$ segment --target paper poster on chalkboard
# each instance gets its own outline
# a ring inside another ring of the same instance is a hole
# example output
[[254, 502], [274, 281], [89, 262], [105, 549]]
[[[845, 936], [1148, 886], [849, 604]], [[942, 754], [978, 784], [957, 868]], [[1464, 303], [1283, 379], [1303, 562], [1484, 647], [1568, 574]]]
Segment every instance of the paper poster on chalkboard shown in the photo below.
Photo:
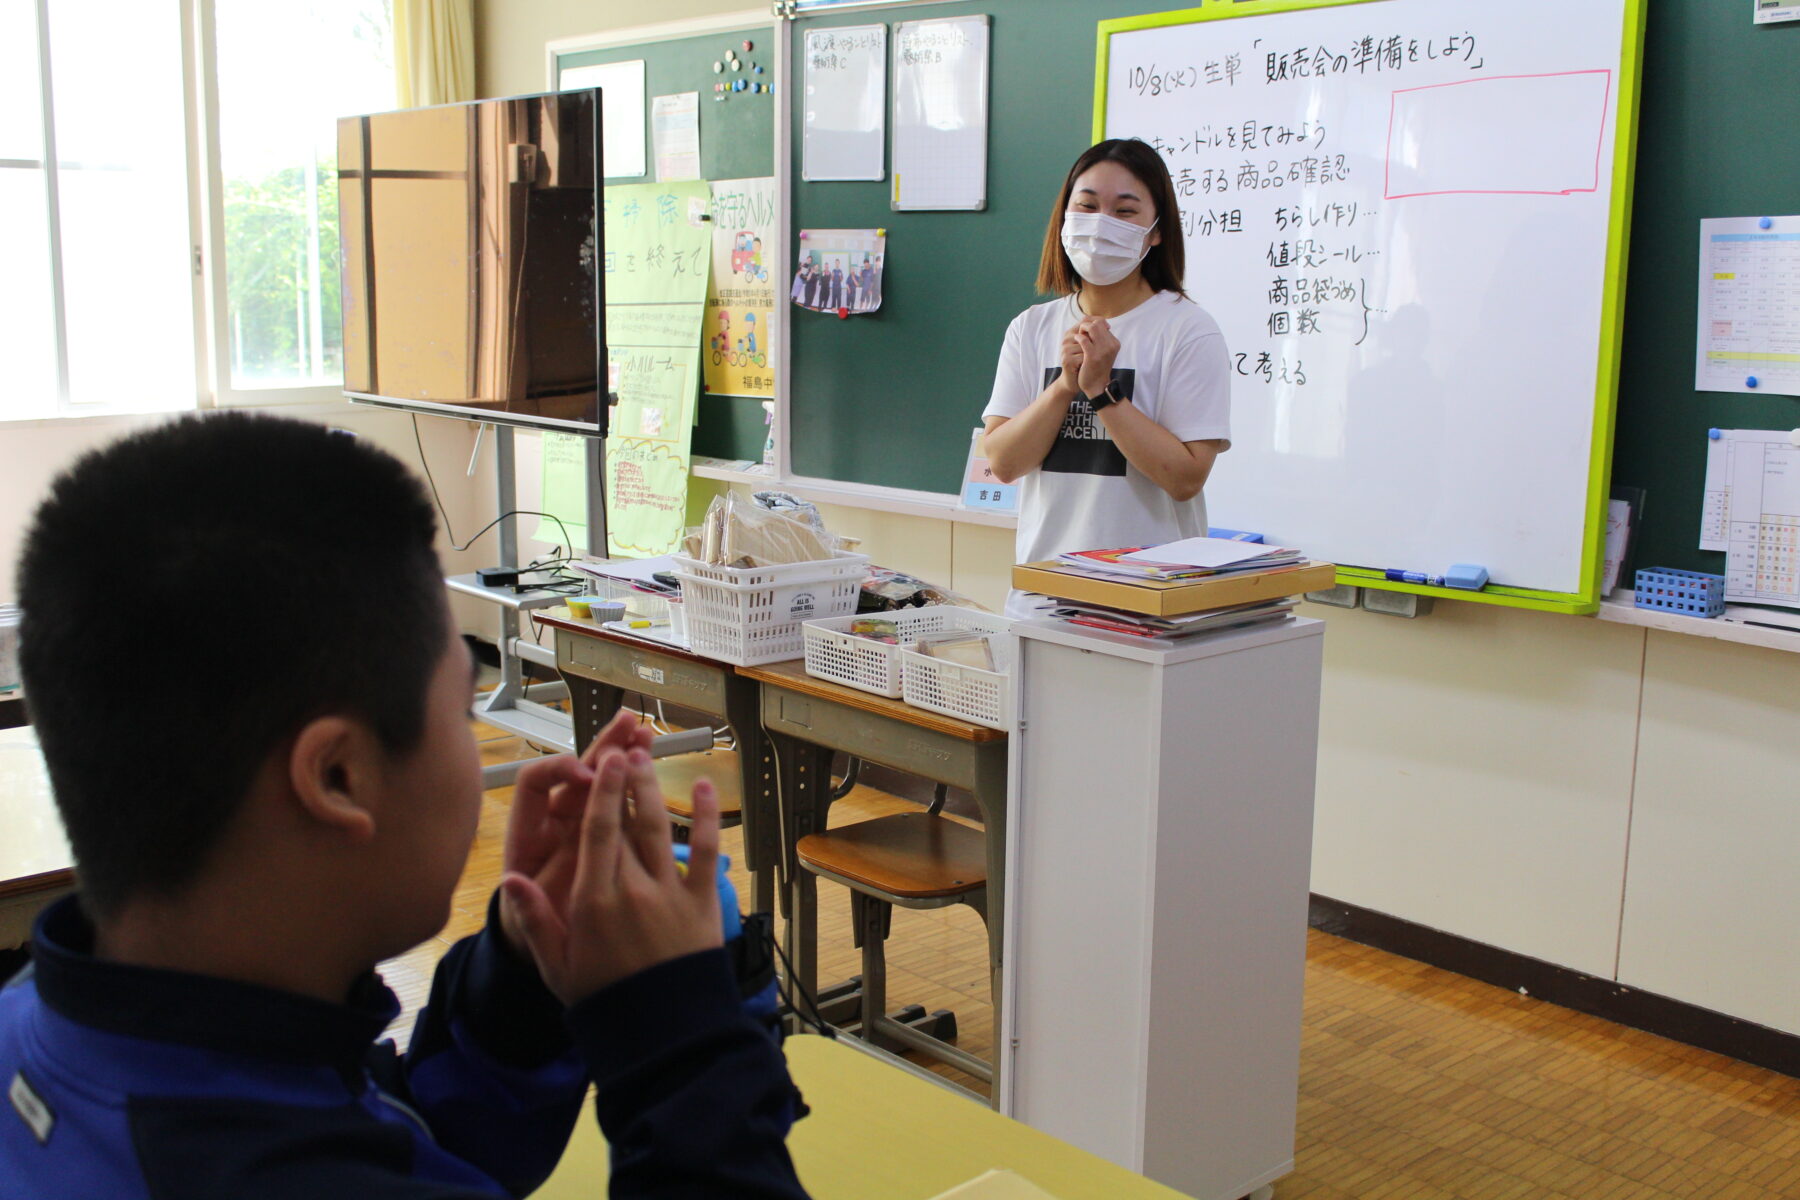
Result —
[[778, 212], [775, 179], [764, 178], [712, 182], [712, 266], [702, 358], [705, 389], [712, 394], [760, 398], [773, 396], [776, 370], [772, 324], [782, 265], [773, 259]]
[[893, 43], [893, 210], [979, 210], [986, 206], [989, 81], [989, 19], [985, 14], [897, 23]]
[[1700, 223], [1700, 278], [1695, 390], [1800, 396], [1800, 215], [1751, 218], [1703, 219]]
[[806, 30], [802, 47], [802, 177], [808, 182], [884, 179], [887, 25], [874, 25]]
[[605, 475], [609, 555], [646, 556], [667, 553], [676, 547], [683, 531], [693, 417], [700, 377], [700, 342], [710, 263], [711, 223], [704, 219], [712, 197], [706, 182], [620, 185], [605, 189], [605, 254], [606, 336], [612, 387], [618, 396], [606, 445]]

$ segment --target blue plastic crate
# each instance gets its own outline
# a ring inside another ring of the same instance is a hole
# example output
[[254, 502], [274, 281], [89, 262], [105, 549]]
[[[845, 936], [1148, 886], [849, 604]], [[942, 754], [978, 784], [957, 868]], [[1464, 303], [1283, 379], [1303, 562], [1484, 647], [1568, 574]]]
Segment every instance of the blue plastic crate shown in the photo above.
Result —
[[1719, 617], [1724, 611], [1724, 576], [1669, 568], [1649, 568], [1636, 571], [1635, 592], [1635, 607], [1678, 613], [1703, 618]]

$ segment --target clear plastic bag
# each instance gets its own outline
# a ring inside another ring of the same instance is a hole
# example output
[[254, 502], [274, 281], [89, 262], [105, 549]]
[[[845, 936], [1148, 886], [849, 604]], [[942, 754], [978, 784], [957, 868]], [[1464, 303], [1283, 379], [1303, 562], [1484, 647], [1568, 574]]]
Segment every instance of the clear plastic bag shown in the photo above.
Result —
[[830, 559], [846, 542], [823, 527], [816, 510], [809, 505], [811, 521], [800, 510], [790, 507], [775, 511], [732, 494], [715, 497], [702, 524], [689, 532], [685, 542], [687, 556], [706, 564], [737, 567], [763, 567]]

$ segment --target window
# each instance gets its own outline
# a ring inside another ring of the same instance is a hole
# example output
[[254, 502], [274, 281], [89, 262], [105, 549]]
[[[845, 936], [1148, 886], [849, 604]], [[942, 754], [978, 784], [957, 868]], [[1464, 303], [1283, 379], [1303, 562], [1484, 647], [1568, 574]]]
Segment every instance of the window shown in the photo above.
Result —
[[232, 400], [255, 400], [243, 393], [320, 386], [335, 398], [342, 386], [335, 167], [337, 117], [393, 107], [394, 92], [390, 10], [387, 0], [311, 0], [305, 5], [270, 4], [267, 0], [212, 0], [216, 62], [218, 173], [222, 217], [224, 325], [216, 340], [226, 356], [215, 374]]
[[6, 347], [7, 385], [0, 389], [0, 420], [191, 408], [203, 396], [224, 404], [335, 398], [339, 395], [335, 198], [335, 117], [393, 105], [390, 0], [316, 0], [306, 5], [272, 5], [263, 0], [191, 0], [179, 6], [130, 0], [16, 0], [0, 6], [0, 218], [14, 234], [0, 296], [0, 344]]

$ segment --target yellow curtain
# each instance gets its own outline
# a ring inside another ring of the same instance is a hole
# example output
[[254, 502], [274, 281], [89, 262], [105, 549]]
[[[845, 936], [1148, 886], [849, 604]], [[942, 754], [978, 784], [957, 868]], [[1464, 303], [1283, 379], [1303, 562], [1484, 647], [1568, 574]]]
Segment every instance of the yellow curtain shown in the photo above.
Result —
[[472, 0], [393, 0], [393, 22], [398, 106], [409, 108], [475, 99], [474, 32]]

